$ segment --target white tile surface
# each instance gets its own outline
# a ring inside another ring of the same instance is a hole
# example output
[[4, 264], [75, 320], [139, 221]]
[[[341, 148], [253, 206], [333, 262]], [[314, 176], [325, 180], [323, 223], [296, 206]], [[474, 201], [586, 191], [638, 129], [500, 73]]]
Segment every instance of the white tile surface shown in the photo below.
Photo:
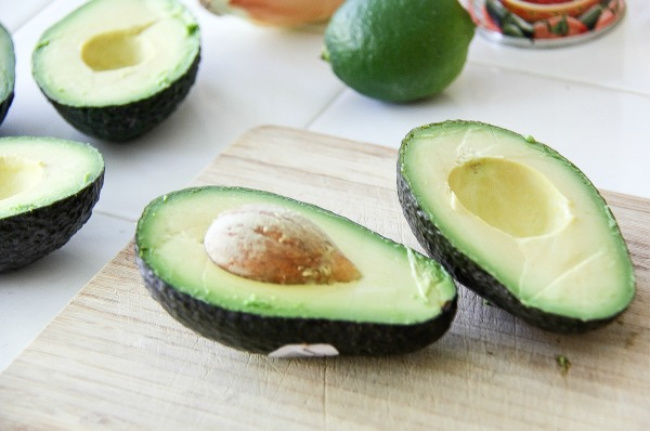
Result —
[[71, 240], [60, 249], [27, 267], [0, 275], [0, 372], [6, 368], [11, 362], [65, 306], [84, 284], [124, 247], [133, 235], [134, 223], [95, 213], [91, 218]]
[[309, 128], [316, 131], [397, 148], [408, 131], [423, 124], [453, 119], [479, 120], [501, 126], [523, 134], [533, 135], [536, 139], [553, 147], [583, 170], [599, 188], [646, 197], [650, 197], [650, 178], [645, 161], [650, 160], [650, 97], [624, 91], [616, 91], [588, 84], [529, 75], [485, 65], [469, 63], [460, 78], [440, 96], [420, 103], [407, 105], [393, 105], [375, 101], [347, 89]]

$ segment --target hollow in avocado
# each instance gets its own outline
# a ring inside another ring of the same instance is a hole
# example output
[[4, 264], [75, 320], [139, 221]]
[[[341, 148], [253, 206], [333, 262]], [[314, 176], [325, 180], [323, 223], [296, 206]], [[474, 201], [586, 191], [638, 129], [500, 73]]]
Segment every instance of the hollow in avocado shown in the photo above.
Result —
[[431, 256], [440, 261], [457, 280], [491, 302], [541, 328], [562, 333], [583, 332], [609, 323], [627, 308], [635, 295], [635, 275], [628, 249], [613, 215], [600, 193], [579, 169], [551, 148], [532, 139], [492, 125], [468, 121], [450, 121], [417, 127], [407, 135], [400, 148], [397, 175], [399, 197], [406, 217], [416, 237]]
[[147, 206], [138, 222], [135, 237], [136, 256], [146, 287], [167, 312], [182, 323], [202, 335], [234, 348], [255, 353], [271, 354], [291, 345], [327, 345], [340, 355], [385, 355], [411, 352], [422, 348], [439, 339], [448, 329], [455, 314], [457, 298], [454, 281], [439, 264], [425, 256], [381, 236], [347, 219], [318, 207], [266, 192], [242, 188], [206, 186], [180, 190], [156, 199]]
[[0, 125], [3, 122], [14, 98], [15, 76], [15, 56], [12, 38], [9, 32], [0, 24]]
[[182, 4], [174, 0], [90, 0], [45, 31], [38, 42], [32, 56], [33, 75], [42, 92], [62, 116], [73, 126], [85, 134], [111, 141], [130, 141], [148, 132], [171, 115], [188, 94], [195, 81], [200, 59], [200, 37], [197, 21]]
[[91, 217], [92, 209], [99, 198], [104, 176], [104, 163], [101, 154], [91, 146], [71, 141], [40, 137], [6, 137], [0, 139], [0, 272], [20, 268], [63, 246], [84, 224]]

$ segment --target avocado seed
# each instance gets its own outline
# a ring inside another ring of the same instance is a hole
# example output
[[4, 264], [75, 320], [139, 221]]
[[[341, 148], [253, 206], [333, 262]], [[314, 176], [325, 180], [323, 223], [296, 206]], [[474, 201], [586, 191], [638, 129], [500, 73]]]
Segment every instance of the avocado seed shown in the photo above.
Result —
[[222, 212], [212, 223], [206, 233], [204, 243], [207, 254], [213, 262], [223, 269], [233, 274], [257, 281], [286, 285], [309, 284], [329, 284], [339, 282], [349, 282], [361, 278], [361, 274], [352, 262], [348, 260], [319, 226], [299, 213], [279, 206], [263, 205], [247, 205], [242, 207]]

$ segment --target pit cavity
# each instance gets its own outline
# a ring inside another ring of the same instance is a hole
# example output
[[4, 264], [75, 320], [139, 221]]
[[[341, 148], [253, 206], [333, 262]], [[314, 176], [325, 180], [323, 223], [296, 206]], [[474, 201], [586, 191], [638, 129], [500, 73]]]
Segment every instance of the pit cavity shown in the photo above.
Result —
[[26, 191], [37, 185], [41, 181], [43, 174], [43, 166], [40, 162], [22, 157], [8, 156], [0, 156], [0, 200], [7, 199]]
[[525, 165], [500, 158], [485, 157], [469, 161], [453, 169], [449, 176], [449, 184], [453, 193], [465, 208], [491, 226], [513, 237], [522, 238], [545, 235], [559, 230], [569, 222], [571, 218], [568, 201], [546, 177], [537, 171]]
[[82, 59], [86, 65], [97, 72], [114, 70], [136, 66], [145, 61], [149, 48], [146, 40], [142, 35], [143, 31], [150, 26], [147, 25], [124, 30], [102, 33], [95, 36], [86, 42], [82, 48]]

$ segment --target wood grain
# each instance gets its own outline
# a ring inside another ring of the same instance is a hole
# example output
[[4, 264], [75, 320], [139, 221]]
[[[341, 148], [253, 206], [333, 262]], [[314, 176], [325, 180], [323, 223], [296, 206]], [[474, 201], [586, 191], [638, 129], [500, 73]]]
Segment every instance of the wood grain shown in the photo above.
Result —
[[[0, 429], [193, 429], [355, 429], [431, 429], [650, 430], [650, 201], [616, 194], [604, 193], [618, 219], [633, 256], [638, 278], [638, 295], [629, 310], [611, 326], [583, 336], [558, 336], [532, 328], [461, 288], [459, 312], [450, 332], [439, 342], [415, 354], [389, 358], [275, 359], [233, 351], [196, 335], [173, 320], [148, 295], [133, 264], [132, 243], [102, 269], [18, 359], [0, 377]], [[402, 243], [419, 248], [403, 219], [395, 192], [396, 150], [290, 129], [269, 126], [255, 129], [241, 137], [197, 177], [195, 184], [213, 183], [249, 186], [279, 193], [326, 207]], [[570, 359], [571, 366], [564, 370], [555, 363], [558, 354]]]

